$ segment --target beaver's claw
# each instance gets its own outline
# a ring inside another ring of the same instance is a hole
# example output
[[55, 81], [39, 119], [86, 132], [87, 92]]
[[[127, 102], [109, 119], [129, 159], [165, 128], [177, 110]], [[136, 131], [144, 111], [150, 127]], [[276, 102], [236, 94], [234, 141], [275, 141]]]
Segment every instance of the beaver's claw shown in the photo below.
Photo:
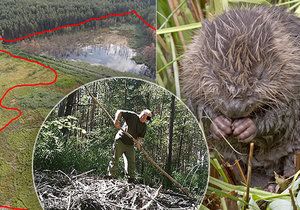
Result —
[[239, 141], [246, 143], [250, 142], [256, 136], [257, 132], [257, 128], [253, 120], [249, 118], [242, 118], [240, 119], [236, 119], [232, 124], [233, 135], [237, 137]]
[[225, 117], [221, 115], [213, 119], [213, 123], [211, 125], [210, 129], [213, 136], [213, 138], [218, 140], [224, 138], [222, 137], [227, 137], [232, 134], [232, 132], [231, 123], [232, 123], [230, 119], [225, 118]]

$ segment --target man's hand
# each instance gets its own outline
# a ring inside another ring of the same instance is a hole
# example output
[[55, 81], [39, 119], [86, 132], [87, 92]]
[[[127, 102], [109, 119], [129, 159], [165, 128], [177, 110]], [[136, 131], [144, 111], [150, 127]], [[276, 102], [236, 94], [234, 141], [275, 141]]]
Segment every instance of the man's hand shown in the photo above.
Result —
[[120, 129], [121, 128], [121, 124], [119, 120], [117, 120], [119, 119], [115, 120], [114, 125], [117, 129]]
[[210, 130], [212, 134], [214, 139], [219, 140], [224, 138], [221, 136], [227, 137], [233, 133], [231, 126], [232, 122], [231, 119], [228, 119], [221, 115], [212, 120], [214, 121], [213, 122], [210, 127]]
[[249, 118], [240, 118], [242, 119], [237, 119], [232, 123], [233, 135], [237, 137], [240, 142], [247, 143], [249, 142], [256, 136], [257, 132], [257, 128], [253, 120]]
[[143, 144], [143, 140], [144, 139], [140, 138], [135, 139], [137, 140], [135, 144], [134, 144], [137, 149], [140, 150], [141, 150], [142, 144]]

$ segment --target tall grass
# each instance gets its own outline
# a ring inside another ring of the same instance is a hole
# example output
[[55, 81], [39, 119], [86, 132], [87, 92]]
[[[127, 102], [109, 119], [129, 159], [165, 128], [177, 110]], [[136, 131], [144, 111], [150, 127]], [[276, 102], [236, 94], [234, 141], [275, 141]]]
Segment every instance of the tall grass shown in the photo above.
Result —
[[158, 28], [157, 33], [157, 83], [174, 93], [180, 97], [179, 75], [180, 71], [180, 60], [187, 47], [190, 42], [193, 35], [197, 29], [201, 28], [201, 22], [207, 18], [211, 18], [224, 12], [232, 7], [244, 4], [257, 5], [263, 4], [268, 5], [274, 4], [279, 6], [283, 6], [296, 13], [296, 15], [300, 16], [300, 0], [206, 0], [158, 0], [157, 5], [157, 24]]

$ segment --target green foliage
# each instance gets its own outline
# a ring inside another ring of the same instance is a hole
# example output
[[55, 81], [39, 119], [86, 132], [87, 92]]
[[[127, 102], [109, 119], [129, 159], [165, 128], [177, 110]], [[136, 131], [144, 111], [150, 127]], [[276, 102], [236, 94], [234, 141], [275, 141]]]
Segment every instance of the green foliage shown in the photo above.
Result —
[[[46, 89], [39, 89], [41, 90], [34, 89], [28, 93], [28, 90], [26, 89], [22, 90], [19, 90], [24, 94], [21, 94], [16, 97], [19, 105], [28, 109], [36, 109], [42, 106], [40, 105], [43, 104], [44, 104], [43, 108], [45, 108], [52, 109], [54, 104], [53, 105], [53, 101], [59, 101], [64, 95], [65, 94], [53, 92]], [[74, 81], [70, 79], [65, 81], [68, 82]], [[75, 85], [74, 83], [73, 86]]]
[[[48, 169], [56, 169], [51, 167], [55, 166], [59, 168], [63, 162], [61, 160], [65, 158], [61, 156], [65, 154], [67, 147], [69, 143], [64, 140], [66, 137], [64, 134], [63, 129], [67, 129], [68, 131], [86, 133], [85, 129], [78, 128], [77, 123], [78, 122], [77, 118], [70, 116], [59, 118], [52, 121], [48, 121], [44, 123], [41, 129], [40, 136], [43, 140], [40, 144], [37, 144], [36, 151], [36, 155], [34, 161], [37, 165], [42, 165], [47, 164]], [[75, 142], [75, 146], [76, 144], [78, 142]], [[68, 154], [65, 155], [68, 156]]]
[[[75, 137], [81, 134], [86, 134], [85, 130], [78, 127], [78, 119], [72, 116], [58, 118], [45, 122], [42, 127], [38, 138], [43, 140], [36, 144], [34, 160], [35, 169], [37, 170], [41, 169], [56, 170], [62, 169], [62, 170], [70, 172], [75, 169], [79, 172], [83, 172], [92, 169], [97, 169], [100, 174], [104, 175], [103, 171], [105, 171], [106, 166], [100, 164], [103, 162], [108, 163], [111, 152], [109, 149], [111, 146], [111, 142], [106, 140], [112, 138], [112, 132], [102, 133], [97, 130], [89, 134], [88, 137], [83, 138]], [[69, 137], [63, 134], [63, 128], [67, 128], [69, 132], [74, 134]]]

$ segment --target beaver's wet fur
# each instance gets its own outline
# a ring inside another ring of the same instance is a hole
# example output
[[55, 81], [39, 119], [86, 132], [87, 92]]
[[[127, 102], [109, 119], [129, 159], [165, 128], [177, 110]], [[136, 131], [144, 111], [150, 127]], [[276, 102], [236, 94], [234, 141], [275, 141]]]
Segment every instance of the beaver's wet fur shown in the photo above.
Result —
[[232, 122], [237, 119], [249, 118], [256, 125], [256, 131], [252, 137], [245, 142], [241, 142], [232, 135], [227, 136], [230, 142], [240, 152], [247, 153], [250, 140], [255, 143], [255, 150], [253, 163], [255, 171], [271, 177], [274, 171], [280, 174], [290, 175], [294, 172], [293, 157], [294, 153], [300, 150], [300, 19], [282, 8], [261, 6], [250, 8], [239, 8], [231, 10], [217, 17], [213, 20], [204, 22], [203, 26], [193, 38], [193, 40], [184, 56], [180, 78], [184, 96], [189, 99], [193, 108], [199, 119], [203, 121], [209, 144], [215, 146], [226, 159], [241, 159], [246, 163], [246, 156], [237, 155], [224, 140], [217, 140], [212, 137], [210, 130], [211, 122], [207, 116], [213, 120], [219, 116], [223, 116]]

